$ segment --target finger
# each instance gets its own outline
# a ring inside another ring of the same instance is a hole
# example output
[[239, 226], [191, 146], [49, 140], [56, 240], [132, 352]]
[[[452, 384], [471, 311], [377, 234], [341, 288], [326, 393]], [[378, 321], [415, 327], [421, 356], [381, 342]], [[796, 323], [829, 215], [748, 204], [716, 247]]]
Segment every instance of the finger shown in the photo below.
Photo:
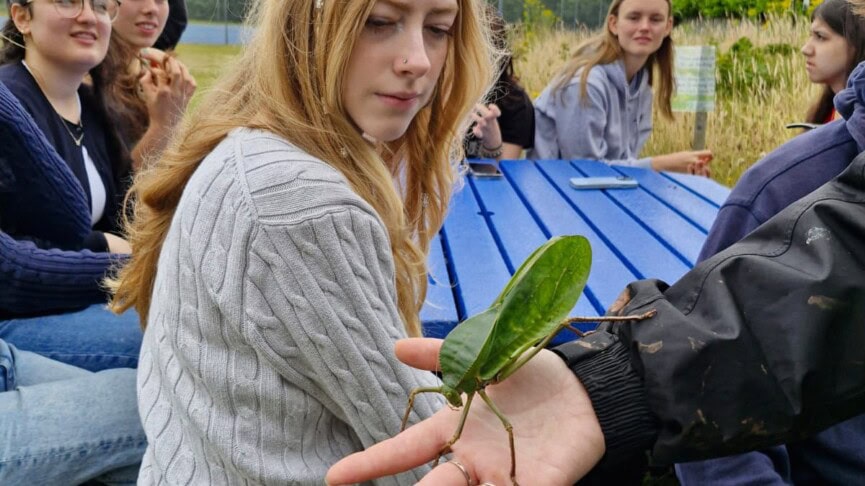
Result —
[[394, 437], [374, 445], [363, 451], [347, 456], [331, 467], [326, 476], [326, 484], [335, 485], [350, 484], [368, 481], [378, 477], [389, 476], [414, 468], [434, 460], [446, 441], [438, 434], [436, 429], [441, 427], [437, 419], [442, 415], [437, 415], [413, 426]]
[[398, 359], [404, 363], [415, 368], [424, 370], [435, 371], [439, 369], [439, 364], [438, 355], [443, 341], [439, 339], [427, 338], [406, 338], [396, 342], [394, 351]]
[[[446, 486], [467, 486], [467, 484], [477, 484], [470, 476], [471, 481], [468, 481], [461, 469], [451, 461], [440, 464], [436, 467], [417, 483], [417, 486], [435, 486], [439, 485]], [[470, 473], [467, 468], [467, 472]]]
[[492, 103], [488, 105], [488, 106], [490, 113], [494, 115], [493, 116], [497, 118], [501, 116], [501, 110], [496, 104]]
[[158, 49], [152, 48], [145, 48], [140, 51], [139, 55], [143, 58], [147, 60], [151, 66], [157, 65], [160, 66], [164, 63], [165, 53]]

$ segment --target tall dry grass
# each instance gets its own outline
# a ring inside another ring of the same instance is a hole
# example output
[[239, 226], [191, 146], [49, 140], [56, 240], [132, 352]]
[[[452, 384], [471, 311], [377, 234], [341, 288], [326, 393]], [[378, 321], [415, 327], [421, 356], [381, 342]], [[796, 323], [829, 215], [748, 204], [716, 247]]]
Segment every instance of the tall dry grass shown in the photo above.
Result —
[[[719, 52], [726, 52], [739, 38], [748, 37], [756, 47], [781, 43], [797, 47], [772, 66], [773, 83], [758, 79], [748, 89], [718, 98], [715, 112], [709, 115], [707, 146], [714, 151], [713, 178], [726, 185], [734, 185], [742, 172], [766, 154], [799, 132], [783, 128], [788, 123], [803, 120], [808, 106], [819, 96], [820, 88], [811, 84], [807, 77], [804, 60], [797, 50], [807, 39], [809, 22], [803, 18], [778, 17], [764, 24], [749, 20], [704, 21], [690, 22], [675, 28], [673, 35], [676, 45], [696, 45], [717, 44]], [[540, 93], [568, 58], [573, 47], [593, 33], [555, 30], [522, 32], [518, 29], [513, 42], [515, 54], [515, 69], [522, 83], [533, 98]], [[656, 114], [654, 118], [654, 131], [643, 151], [643, 155], [662, 154], [689, 149], [693, 136], [694, 114], [678, 113], [672, 122]], [[717, 78], [718, 84], [729, 81]], [[736, 65], [733, 70], [745, 68]]]

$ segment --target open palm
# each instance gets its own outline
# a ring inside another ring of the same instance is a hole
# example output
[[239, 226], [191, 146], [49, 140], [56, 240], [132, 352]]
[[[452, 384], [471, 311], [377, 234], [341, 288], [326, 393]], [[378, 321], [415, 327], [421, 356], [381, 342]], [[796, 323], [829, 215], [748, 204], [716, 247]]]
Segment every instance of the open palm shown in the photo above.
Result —
[[[516, 474], [519, 485], [571, 485], [597, 464], [604, 451], [603, 436], [585, 389], [561, 360], [551, 352], [543, 351], [507, 380], [487, 388], [487, 394], [513, 425], [517, 463]], [[432, 417], [413, 426], [397, 436], [344, 459], [332, 467], [327, 476], [328, 484], [346, 484], [394, 474], [434, 460], [442, 446], [452, 437], [457, 427], [461, 411], [444, 408]], [[507, 435], [500, 420], [479, 398], [473, 402], [461, 439], [454, 444], [452, 458], [464, 464], [473, 480], [501, 485], [510, 484], [510, 452]], [[398, 342], [397, 356], [408, 364], [421, 369], [435, 369], [441, 341], [428, 339], [411, 339]], [[421, 481], [419, 485], [445, 485], [464, 486], [466, 481], [460, 470], [452, 465], [440, 464]]]

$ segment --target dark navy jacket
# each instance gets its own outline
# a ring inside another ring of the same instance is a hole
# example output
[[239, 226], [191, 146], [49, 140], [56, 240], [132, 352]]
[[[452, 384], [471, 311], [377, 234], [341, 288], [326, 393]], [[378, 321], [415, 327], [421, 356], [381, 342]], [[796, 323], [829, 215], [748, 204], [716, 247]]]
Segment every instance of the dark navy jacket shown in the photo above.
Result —
[[[106, 301], [100, 283], [106, 272], [117, 260], [117, 255], [80, 249], [91, 232], [89, 203], [78, 180], [12, 93], [0, 82], [0, 203], [0, 320], [16, 316], [53, 312], [80, 307]], [[17, 236], [9, 235], [12, 229]]]
[[[117, 233], [119, 225], [119, 213], [128, 179], [128, 169], [124, 169], [124, 160], [102, 110], [98, 106], [95, 96], [88, 87], [82, 86], [79, 92], [82, 104], [82, 118], [84, 133], [82, 144], [86, 147], [105, 188], [106, 202], [102, 218], [92, 226], [94, 230], [83, 243], [83, 247], [96, 251], [107, 251], [107, 244], [102, 232]], [[0, 79], [34, 121], [36, 125], [75, 177], [89, 203], [90, 193], [89, 183], [81, 148], [74, 144], [62, 120], [50, 104], [29, 72], [20, 62], [0, 66]], [[43, 226], [54, 223], [33, 218], [28, 214], [32, 206], [19, 205], [0, 207], [0, 217], [3, 221], [3, 231], [16, 238], [31, 239], [41, 246], [37, 237]], [[28, 198], [34, 195], [33, 189], [19, 184], [16, 198]], [[66, 249], [79, 249], [75, 247], [60, 247]]]
[[[701, 261], [719, 253], [738, 241], [791, 204], [815, 190], [841, 173], [859, 153], [865, 150], [865, 65], [860, 65], [851, 75], [847, 88], [836, 96], [835, 105], [844, 118], [805, 133], [784, 144], [745, 172], [722, 207], [699, 256]], [[761, 451], [705, 461], [679, 464], [676, 471], [683, 485], [810, 484], [855, 484], [865, 482], [865, 416], [859, 416], [835, 426], [809, 439]]]

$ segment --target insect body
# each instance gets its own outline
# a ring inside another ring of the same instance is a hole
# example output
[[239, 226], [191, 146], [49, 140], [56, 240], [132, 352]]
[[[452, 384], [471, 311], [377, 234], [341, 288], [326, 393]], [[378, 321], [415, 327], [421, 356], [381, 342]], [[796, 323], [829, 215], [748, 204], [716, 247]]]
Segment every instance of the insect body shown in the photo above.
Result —
[[563, 236], [553, 238], [532, 253], [514, 274], [502, 292], [488, 309], [467, 319], [452, 330], [443, 343], [439, 358], [442, 381], [441, 387], [425, 387], [412, 390], [402, 424], [402, 430], [406, 426], [415, 398], [419, 393], [434, 392], [442, 394], [451, 406], [463, 409], [456, 432], [440, 451], [439, 457], [449, 452], [452, 445], [459, 439], [474, 396], [478, 394], [501, 421], [508, 434], [511, 454], [511, 478], [516, 486], [515, 453], [512, 426], [486, 394], [485, 387], [502, 381], [514, 373], [549, 343], [559, 331], [567, 327], [582, 335], [570, 324], [574, 322], [642, 319], [651, 315], [608, 318], [567, 318], [585, 287], [591, 264], [591, 250], [588, 242], [583, 236]]

